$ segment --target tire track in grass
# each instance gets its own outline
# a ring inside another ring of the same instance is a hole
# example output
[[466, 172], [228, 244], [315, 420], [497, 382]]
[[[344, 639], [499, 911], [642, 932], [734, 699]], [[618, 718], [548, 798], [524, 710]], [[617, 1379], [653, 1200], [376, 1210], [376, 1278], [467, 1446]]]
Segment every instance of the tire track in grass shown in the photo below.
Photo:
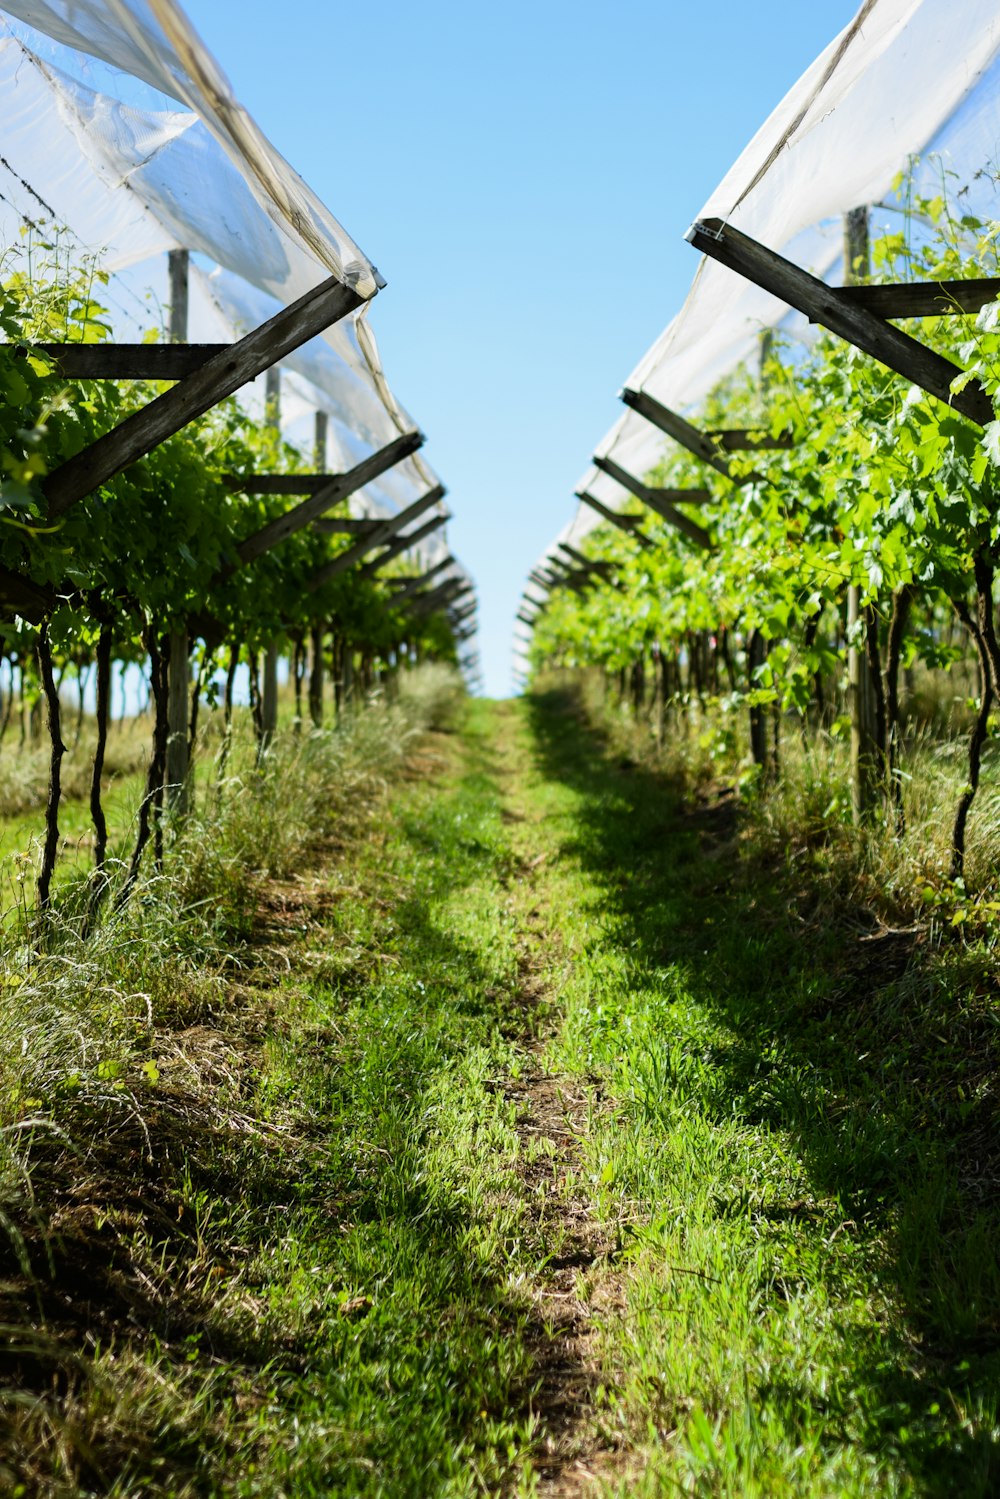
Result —
[[497, 705], [498, 748], [503, 760], [497, 780], [503, 799], [502, 813], [518, 858], [518, 877], [510, 887], [510, 906], [517, 923], [519, 998], [524, 1062], [520, 1075], [502, 1084], [503, 1094], [516, 1108], [516, 1128], [522, 1147], [518, 1166], [531, 1233], [542, 1247], [543, 1257], [529, 1290], [532, 1307], [526, 1338], [539, 1377], [530, 1412], [539, 1422], [539, 1448], [532, 1464], [542, 1499], [568, 1499], [598, 1493], [604, 1483], [621, 1477], [629, 1456], [603, 1431], [598, 1397], [603, 1380], [599, 1351], [601, 1319], [625, 1304], [613, 1262], [617, 1246], [610, 1228], [596, 1218], [584, 1180], [581, 1144], [586, 1138], [595, 1094], [584, 1091], [584, 1079], [545, 1070], [545, 1050], [559, 1023], [557, 990], [548, 972], [561, 938], [544, 920], [544, 883], [550, 856], [536, 851], [530, 820], [518, 799], [526, 768], [516, 738], [515, 704]]

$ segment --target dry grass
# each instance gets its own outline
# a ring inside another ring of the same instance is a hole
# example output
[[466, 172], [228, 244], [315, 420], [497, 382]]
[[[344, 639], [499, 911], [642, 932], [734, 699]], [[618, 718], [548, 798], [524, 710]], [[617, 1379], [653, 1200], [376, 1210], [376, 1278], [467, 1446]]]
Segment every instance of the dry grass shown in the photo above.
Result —
[[296, 1358], [287, 1316], [259, 1301], [253, 1262], [263, 1229], [276, 1241], [290, 1174], [308, 1173], [312, 1146], [309, 1118], [261, 1092], [266, 1037], [274, 1031], [274, 986], [288, 966], [287, 949], [318, 916], [322, 893], [294, 876], [305, 861], [330, 860], [365, 828], [423, 728], [418, 691], [401, 707], [375, 702], [332, 731], [281, 735], [259, 768], [249, 732], [237, 734], [223, 784], [201, 776], [195, 814], [169, 836], [164, 872], [147, 876], [121, 911], [109, 899], [101, 924], [84, 940], [78, 927], [84, 884], [65, 891], [44, 949], [39, 951], [25, 910], [0, 954], [0, 1491], [53, 1496], [119, 1492], [114, 1474], [143, 1471], [155, 1491], [179, 1495], [208, 1492], [206, 1473], [226, 1468], [224, 1406], [244, 1444], [281, 1378], [267, 1363], [277, 1357], [287, 1375]]

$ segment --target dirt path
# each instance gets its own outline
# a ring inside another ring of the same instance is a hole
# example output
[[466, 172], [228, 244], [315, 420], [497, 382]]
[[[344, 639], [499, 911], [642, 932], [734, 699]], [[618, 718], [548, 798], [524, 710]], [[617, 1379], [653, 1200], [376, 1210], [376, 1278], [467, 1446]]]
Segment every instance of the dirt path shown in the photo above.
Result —
[[596, 1494], [603, 1484], [621, 1476], [628, 1458], [606, 1428], [597, 1405], [597, 1390], [606, 1380], [600, 1361], [600, 1323], [622, 1303], [621, 1276], [614, 1268], [615, 1232], [597, 1219], [580, 1180], [585, 1178], [582, 1148], [595, 1098], [583, 1079], [546, 1070], [546, 1047], [561, 1022], [549, 970], [561, 940], [545, 913], [544, 887], [549, 860], [537, 851], [537, 814], [528, 813], [521, 795], [526, 766], [506, 715], [496, 746], [503, 758], [497, 778], [504, 792], [503, 814], [518, 856], [518, 870], [510, 886], [509, 906], [516, 920], [525, 1063], [519, 1078], [506, 1081], [504, 1094], [517, 1108], [517, 1130], [522, 1143], [520, 1170], [533, 1231], [548, 1253], [531, 1289], [533, 1313], [527, 1339], [541, 1378], [531, 1407], [541, 1426], [541, 1455], [534, 1460], [541, 1495], [553, 1499]]

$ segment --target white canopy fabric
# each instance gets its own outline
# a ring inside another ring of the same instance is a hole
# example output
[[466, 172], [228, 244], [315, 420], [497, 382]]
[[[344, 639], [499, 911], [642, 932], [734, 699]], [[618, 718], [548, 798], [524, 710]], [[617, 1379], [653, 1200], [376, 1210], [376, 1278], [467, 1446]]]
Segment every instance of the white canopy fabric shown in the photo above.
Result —
[[[12, 247], [57, 240], [67, 253], [94, 254], [113, 279], [99, 294], [109, 308], [117, 338], [135, 338], [159, 322], [167, 291], [166, 250], [182, 247], [193, 252], [188, 333], [192, 342], [236, 339], [333, 274], [369, 299], [382, 282], [348, 235], [272, 147], [234, 98], [225, 77], [172, 0], [67, 0], [13, 0], [4, 7], [18, 22], [0, 19], [0, 97], [4, 105], [4, 132], [0, 150], [0, 245]], [[283, 368], [300, 376], [297, 400], [283, 401], [283, 414], [294, 421], [309, 399], [330, 416], [329, 459], [332, 469], [347, 468], [415, 426], [388, 386], [366, 318], [367, 304], [283, 360]], [[364, 490], [355, 507], [368, 514], [395, 513], [439, 482], [419, 455], [401, 464]], [[174, 110], [165, 94], [190, 107]]]
[[379, 286], [377, 273], [337, 221], [271, 145], [249, 114], [237, 103], [227, 79], [174, 0], [8, 0], [3, 9], [70, 49], [90, 55], [187, 106], [200, 120], [250, 188], [258, 204], [271, 219], [287, 253], [291, 278], [306, 272], [307, 279], [285, 299], [301, 295], [316, 283], [316, 263], [369, 298]]
[[[947, 171], [953, 190], [964, 188], [963, 211], [991, 219], [1000, 215], [992, 169], [1000, 166], [1000, 11], [995, 0], [865, 0], [853, 21], [825, 50], [779, 104], [705, 204], [698, 218], [719, 218], [833, 284], [842, 281], [842, 216], [859, 205], [881, 205], [890, 217], [900, 208], [891, 201], [893, 179], [913, 160], [917, 188], [933, 197]], [[802, 320], [784, 304], [715, 261], [703, 260], [684, 306], [625, 382], [679, 412], [696, 406], [727, 372], [756, 358], [762, 329], [802, 330]], [[658, 463], [667, 439], [646, 420], [629, 410], [595, 449], [640, 478]], [[607, 504], [618, 509], [626, 494], [618, 485], [592, 468], [580, 483]], [[578, 519], [577, 536], [600, 522], [597, 514], [585, 509]]]

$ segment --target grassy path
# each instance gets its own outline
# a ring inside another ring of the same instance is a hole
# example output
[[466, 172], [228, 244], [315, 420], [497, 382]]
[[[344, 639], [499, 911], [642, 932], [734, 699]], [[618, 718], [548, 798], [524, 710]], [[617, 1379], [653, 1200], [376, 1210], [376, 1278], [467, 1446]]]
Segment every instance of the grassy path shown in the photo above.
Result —
[[532, 1463], [542, 1492], [834, 1494], [991, 1493], [997, 1476], [998, 1282], [991, 1114], [954, 1098], [953, 1058], [941, 1053], [941, 1013], [949, 1012], [973, 1076], [984, 1065], [982, 988], [968, 981], [989, 967], [988, 954], [970, 958], [959, 994], [948, 977], [916, 968], [909, 980], [906, 935], [853, 932], [850, 912], [802, 928], [780, 875], [742, 870], [731, 806], [683, 814], [671, 789], [615, 755], [561, 702], [476, 706], [483, 778], [511, 855], [486, 874], [517, 963], [500, 988], [524, 1017], [499, 1020], [514, 1044], [498, 1094], [514, 1107], [523, 1280], [530, 1310], [521, 1335], [534, 1372]]
[[[125, 1258], [107, 1245], [110, 1207], [75, 1232], [76, 1277], [104, 1275], [128, 1313], [101, 1332], [91, 1381], [71, 1389], [58, 1432], [88, 1432], [59, 1496], [91, 1493], [428, 1499], [483, 1494], [660, 1496], [992, 1495], [999, 1480], [1000, 1276], [996, 1252], [997, 1159], [990, 1090], [996, 1064], [991, 954], [968, 954], [960, 988], [914, 958], [913, 935], [862, 932], [823, 911], [807, 925], [780, 872], [748, 868], [729, 803], [684, 812], [673, 789], [614, 752], [563, 699], [470, 704], [461, 734], [433, 736], [320, 870], [270, 887], [224, 1014], [184, 1015], [161, 1045], [156, 1099], [141, 1135], [118, 1126], [112, 1151], [137, 1159], [153, 1209]], [[206, 1076], [215, 1090], [169, 1134], [187, 1072]], [[966, 1084], [957, 1093], [952, 1050], [965, 1056]]]

